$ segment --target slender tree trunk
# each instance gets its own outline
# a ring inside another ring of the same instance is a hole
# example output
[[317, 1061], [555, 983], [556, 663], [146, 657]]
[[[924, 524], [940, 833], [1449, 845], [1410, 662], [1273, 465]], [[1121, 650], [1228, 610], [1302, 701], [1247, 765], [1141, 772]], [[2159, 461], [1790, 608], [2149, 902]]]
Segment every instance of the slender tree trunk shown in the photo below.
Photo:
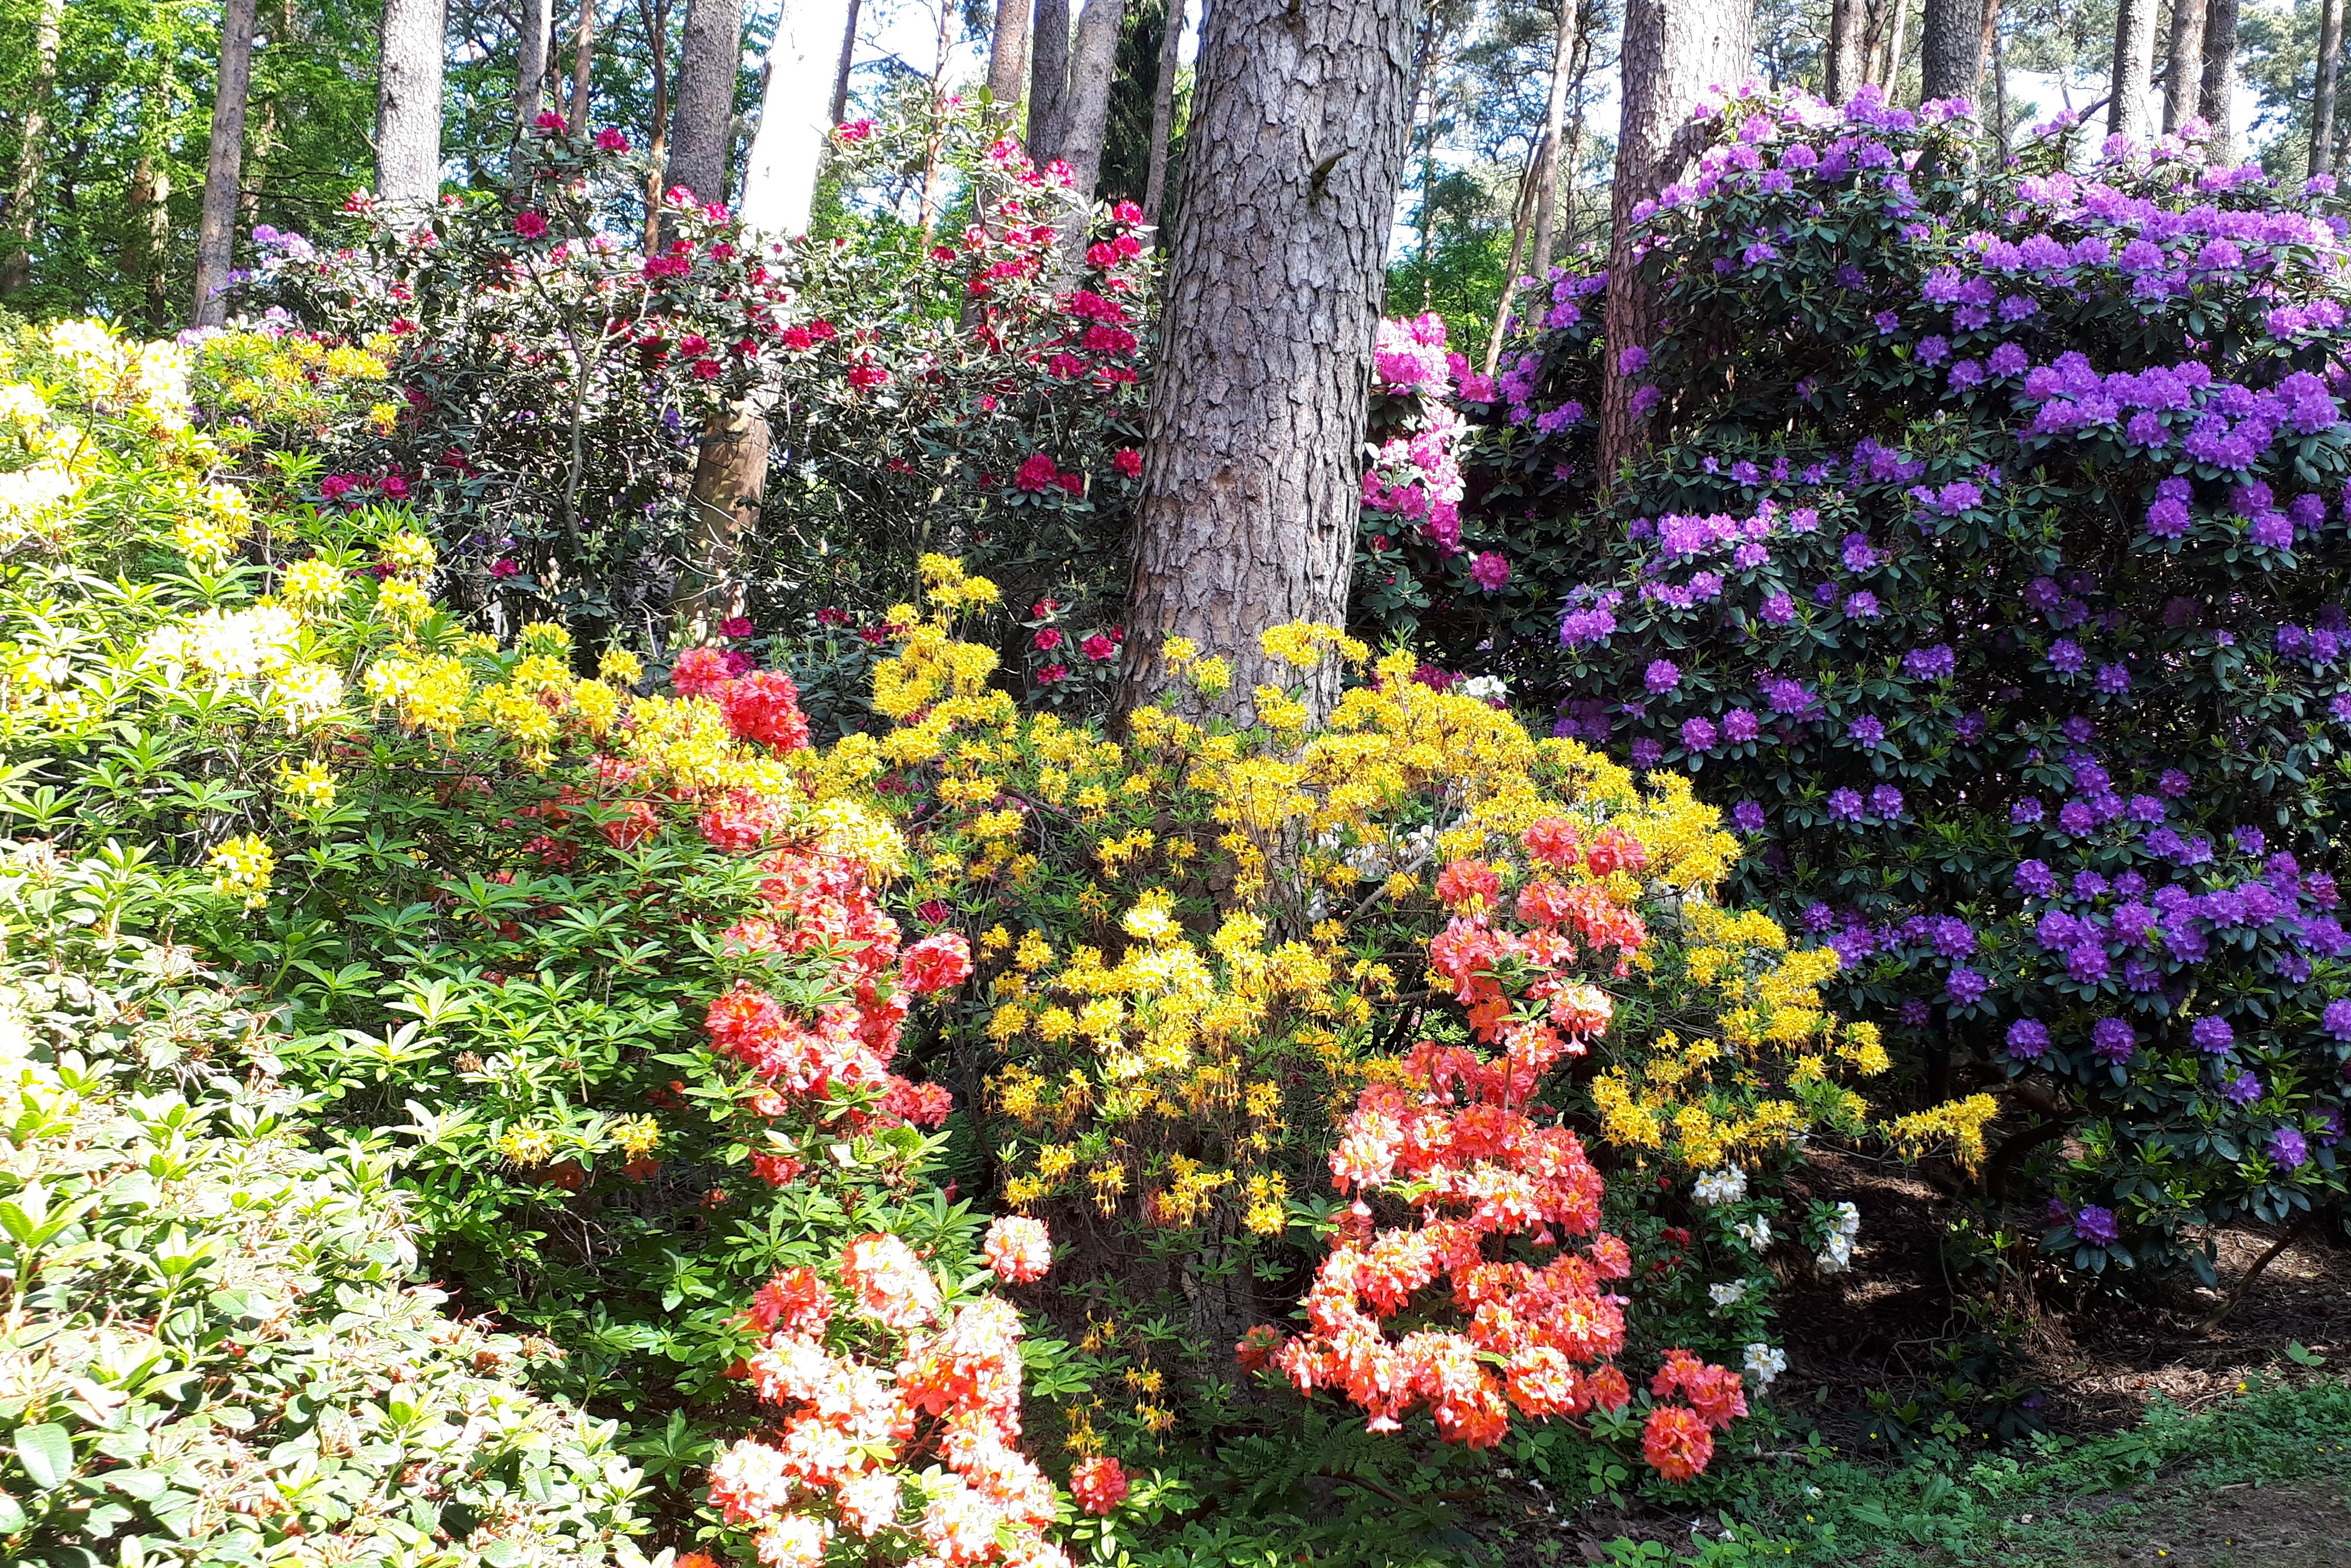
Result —
[[427, 213], [437, 200], [440, 182], [443, 76], [445, 18], [444, 0], [383, 0], [377, 112], [375, 126], [377, 195], [385, 203], [417, 214]]
[[667, 226], [664, 204], [671, 164], [670, 74], [667, 50], [669, 0], [637, 0], [640, 20], [646, 36], [653, 89], [652, 130], [644, 176], [644, 246], [649, 254], [664, 246]]
[[1558, 0], [1560, 8], [1538, 166], [1532, 233], [1528, 268], [1537, 279], [1541, 298], [1539, 308], [1548, 306], [1548, 274], [1552, 256], [1562, 140], [1565, 125], [1566, 96], [1571, 79], [1576, 75], [1584, 45], [1581, 27], [1582, 11], [1577, 0]]
[[2335, 111], [2342, 47], [2343, 0], [2323, 0], [2308, 172], [2314, 177], [2332, 171]]
[[1612, 251], [1608, 273], [1600, 460], [1604, 483], [1612, 483], [1620, 465], [1634, 457], [1645, 442], [1646, 417], [1634, 409], [1635, 389], [1622, 362], [1626, 351], [1648, 347], [1655, 335], [1654, 302], [1632, 248], [1637, 226], [1631, 213], [1674, 180], [1695, 150], [1676, 139], [1698, 98], [1711, 83], [1739, 80], [1751, 54], [1753, 17], [1749, 0], [1627, 0], [1620, 56], [1623, 105], [1612, 201]]
[[2004, 46], [1999, 24], [2001, 0], [1985, 0], [1984, 55], [1990, 60], [1992, 81], [1992, 130], [1997, 149], [2003, 167], [2011, 154], [2006, 81]]
[[1830, 102], [1844, 104], [1865, 78], [1864, 47], [1866, 21], [1865, 0], [1833, 0], [1825, 70], [1825, 96]]
[[742, 55], [742, 0], [688, 0], [668, 138], [668, 183], [689, 187], [705, 203], [725, 201], [727, 192], [728, 158], [731, 150], [734, 100]]
[[597, 0], [580, 0], [573, 46], [573, 60], [566, 117], [569, 127], [574, 134], [581, 133], [587, 127], [591, 110], [590, 77], [597, 18]]
[[2212, 126], [2211, 148], [2216, 161], [2229, 155], [2232, 137], [2231, 121], [2236, 64], [2239, 0], [2207, 0], [2202, 44], [2202, 67], [2197, 112]]
[[2170, 59], [2167, 72], [2163, 128], [2167, 134], [2177, 132], [2180, 126], [2197, 112], [2198, 93], [2200, 89], [2207, 0], [2171, 0]]
[[830, 125], [837, 126], [845, 120], [854, 60], [862, 0], [849, 0], [841, 36], [829, 115]]
[[1483, 374], [1493, 375], [1507, 337], [1515, 293], [1527, 253], [1540, 162], [1538, 151], [1522, 172], [1512, 211], [1511, 245], [1481, 367]]
[[2108, 106], [2108, 133], [2126, 136], [2137, 143], [2152, 140], [2154, 119], [2149, 101], [2158, 0], [2118, 0]]
[[521, 15], [517, 37], [517, 65], [515, 117], [518, 132], [529, 131], [544, 106], [549, 37], [552, 28], [551, 0], [520, 0]]
[[[748, 243], [759, 246], [797, 238], [808, 230], [819, 175], [833, 123], [827, 98], [849, 9], [848, 0], [786, 0], [769, 50], [759, 124], [746, 158], [746, 172], [737, 210]], [[691, 536], [673, 603], [687, 642], [705, 641], [717, 622], [744, 612], [747, 590], [743, 570], [745, 536], [757, 525], [763, 504], [770, 439], [768, 417], [778, 389], [764, 384], [752, 390], [705, 429], [691, 491]]]
[[1071, 72], [1071, 21], [1069, 0], [1035, 0], [1034, 28], [1030, 43], [1030, 83], [1029, 101], [1028, 139], [1031, 157], [1042, 165], [1061, 156]]
[[930, 113], [925, 162], [918, 203], [918, 219], [925, 245], [927, 248], [936, 225], [945, 193], [945, 153], [946, 149], [946, 82], [956, 9], [944, 2], [937, 7], [934, 65], [929, 89]]
[[240, 193], [244, 145], [257, 9], [256, 0], [225, 0], [220, 47], [221, 50], [196, 250], [193, 321], [199, 326], [218, 326], [226, 319], [226, 301], [222, 294], [228, 278]]
[[1187, 0], [1166, 0], [1161, 50], [1155, 89], [1149, 159], [1144, 208], [1145, 222], [1158, 223], [1165, 201], [1166, 175], [1174, 131], [1175, 100], [1180, 65], [1179, 51], [1187, 13]]
[[987, 83], [990, 95], [990, 120], [999, 127], [1009, 127], [1026, 89], [1029, 59], [1031, 0], [997, 0], [991, 41]]
[[37, 228], [43, 167], [48, 143], [48, 113], [56, 85], [64, 0], [43, 0], [36, 21], [34, 62], [22, 118], [18, 155], [8, 192], [4, 249], [0, 249], [0, 295], [12, 295], [24, 289], [30, 280], [31, 246]]
[[1884, 57], [1877, 79], [1890, 100], [1897, 89], [1906, 51], [1908, 0], [1894, 0]]
[[1981, 76], [1984, 0], [1925, 0], [1922, 34], [1922, 101], [1972, 97]]
[[[1361, 444], [1387, 241], [1402, 177], [1415, 0], [1350, 0], [1293, 6], [1290, 0], [1213, 0], [1206, 14], [1156, 372], [1149, 407], [1121, 706], [1170, 695], [1179, 706], [1247, 715], [1259, 684], [1294, 685], [1299, 675], [1264, 654], [1260, 633], [1291, 621], [1343, 623], [1358, 528]], [[1224, 697], [1200, 704], [1181, 696], [1163, 648], [1176, 634], [1231, 664], [1233, 681]], [[1324, 712], [1336, 695], [1336, 673], [1326, 669], [1306, 682], [1310, 710]]]
[[139, 215], [126, 270], [131, 280], [142, 286], [144, 315], [151, 325], [161, 329], [169, 316], [168, 249], [171, 230], [169, 205], [172, 187], [168, 166], [152, 152], [142, 152], [134, 164], [127, 199], [133, 213]]
[[1070, 64], [1070, 89], [1064, 103], [1059, 154], [1070, 167], [1073, 189], [1088, 202], [1096, 193], [1106, 131], [1110, 96], [1123, 21], [1123, 0], [1084, 0]]

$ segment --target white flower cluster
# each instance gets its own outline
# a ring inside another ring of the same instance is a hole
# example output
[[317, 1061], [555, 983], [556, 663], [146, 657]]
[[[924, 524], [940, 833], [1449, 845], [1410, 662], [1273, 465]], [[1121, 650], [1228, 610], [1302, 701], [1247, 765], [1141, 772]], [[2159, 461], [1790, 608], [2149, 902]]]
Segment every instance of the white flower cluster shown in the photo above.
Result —
[[1507, 695], [1505, 683], [1501, 677], [1491, 675], [1477, 675], [1466, 679], [1459, 688], [1461, 695], [1489, 705], [1502, 701]]
[[1746, 1345], [1744, 1353], [1744, 1369], [1759, 1391], [1764, 1390], [1786, 1370], [1788, 1363], [1785, 1352], [1761, 1341]]
[[1705, 1173], [1698, 1179], [1693, 1190], [1694, 1200], [1704, 1205], [1723, 1205], [1740, 1201], [1747, 1194], [1747, 1178], [1742, 1168], [1733, 1166]]
[[1718, 1315], [1740, 1302], [1748, 1291], [1748, 1283], [1743, 1279], [1708, 1286], [1708, 1293], [1714, 1303], [1714, 1312]]
[[1836, 1218], [1815, 1260], [1823, 1274], [1835, 1274], [1846, 1271], [1851, 1267], [1855, 1240], [1859, 1231], [1860, 1218], [1857, 1207], [1848, 1200], [1836, 1206]]
[[1746, 1221], [1734, 1223], [1730, 1228], [1754, 1252], [1761, 1253], [1768, 1249], [1772, 1240], [1772, 1231], [1769, 1218], [1759, 1215]]

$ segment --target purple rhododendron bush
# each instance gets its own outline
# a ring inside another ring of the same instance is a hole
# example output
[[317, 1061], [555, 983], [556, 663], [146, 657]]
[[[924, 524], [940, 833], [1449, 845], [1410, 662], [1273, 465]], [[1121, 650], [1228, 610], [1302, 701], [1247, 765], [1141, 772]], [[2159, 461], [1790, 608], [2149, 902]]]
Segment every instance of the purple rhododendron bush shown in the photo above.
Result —
[[[2186, 1260], [2209, 1281], [2210, 1226], [2292, 1218], [2336, 1197], [2351, 1023], [2334, 846], [2347, 785], [2351, 429], [2345, 424], [2346, 248], [2329, 180], [2291, 186], [2203, 158], [2200, 124], [2149, 148], [2112, 141], [2090, 158], [2055, 124], [2003, 168], [1957, 103], [1894, 110], [1868, 89], [1844, 110], [1805, 98], [1725, 103], [1697, 176], [1639, 213], [1659, 329], [1650, 343], [1602, 343], [1597, 277], [1555, 268], [1490, 382], [1453, 363], [1459, 402], [1478, 420], [1458, 517], [1365, 517], [1358, 619], [1414, 625], [1458, 665], [1507, 677], [1514, 701], [1556, 705], [1556, 729], [1648, 768], [1687, 769], [1748, 844], [1735, 891], [1839, 953], [1842, 1005], [1881, 1022], [1938, 1092], [1959, 1077], [2009, 1084], [2010, 1107], [1983, 1179], [1996, 1196], [2046, 1170], [2045, 1249], [2088, 1270]], [[1604, 354], [1635, 380], [1647, 449], [1604, 496], [1595, 427]]]

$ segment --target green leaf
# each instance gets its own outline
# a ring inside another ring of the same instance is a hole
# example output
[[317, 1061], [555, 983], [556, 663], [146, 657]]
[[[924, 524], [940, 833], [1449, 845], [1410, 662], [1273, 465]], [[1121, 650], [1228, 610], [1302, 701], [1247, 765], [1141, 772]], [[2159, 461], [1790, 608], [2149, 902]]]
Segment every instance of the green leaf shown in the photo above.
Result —
[[16, 1455], [37, 1487], [46, 1491], [65, 1485], [72, 1474], [75, 1462], [71, 1440], [66, 1427], [47, 1423], [18, 1428], [14, 1440]]

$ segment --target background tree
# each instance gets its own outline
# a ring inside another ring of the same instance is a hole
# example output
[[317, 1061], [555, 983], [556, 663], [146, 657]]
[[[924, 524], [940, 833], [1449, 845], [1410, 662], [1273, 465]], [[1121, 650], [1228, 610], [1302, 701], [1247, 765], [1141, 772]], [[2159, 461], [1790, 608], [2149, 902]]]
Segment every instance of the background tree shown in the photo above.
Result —
[[[1199, 59], [1201, 95], [1187, 138], [1179, 219], [1169, 265], [1161, 355], [1148, 415], [1122, 698], [1129, 706], [1160, 695], [1169, 683], [1165, 639], [1183, 635], [1234, 668], [1226, 709], [1249, 709], [1259, 684], [1292, 685], [1297, 673], [1269, 659], [1258, 643], [1260, 632], [1293, 620], [1343, 622], [1359, 504], [1358, 460], [1384, 252], [1401, 180], [1414, 8], [1406, 0], [1364, 0], [1293, 9], [1280, 0], [1219, 0], [1207, 13]], [[1327, 703], [1336, 677], [1326, 675], [1309, 695]]]
[[2343, 0], [2323, 0], [2316, 64], [2316, 81], [2313, 102], [2313, 122], [2309, 145], [2308, 173], [2314, 177], [2332, 170], [2335, 113], [2342, 42]]
[[684, 47], [679, 56], [675, 103], [667, 135], [665, 183], [693, 190], [706, 202], [724, 202], [727, 194], [736, 90], [740, 69], [742, 36], [741, 0], [690, 0], [685, 17]]
[[220, 40], [220, 65], [213, 109], [207, 167], [197, 244], [193, 318], [199, 326], [219, 325], [226, 317], [226, 300], [221, 296], [229, 273], [235, 226], [239, 213], [246, 126], [256, 26], [256, 0], [225, 0]]
[[987, 80], [994, 113], [999, 123], [1008, 125], [1026, 91], [1032, 0], [996, 0], [990, 46]]
[[1069, 0], [1035, 0], [1033, 30], [1029, 43], [1030, 67], [1027, 141], [1031, 154], [1042, 164], [1059, 157], [1071, 81], [1071, 18]]
[[1630, 247], [1635, 227], [1659, 193], [1696, 154], [1698, 148], [1676, 135], [1688, 120], [1690, 109], [1709, 85], [1736, 81], [1751, 48], [1752, 12], [1746, 0], [1627, 0], [1620, 56], [1622, 113], [1612, 196], [1613, 235], [1606, 302], [1606, 339], [1615, 348], [1603, 381], [1601, 460], [1604, 474], [1610, 474], [1638, 447], [1643, 417], [1628, 376], [1638, 365], [1624, 358], [1655, 336], [1650, 288]]
[[1832, 0], [1826, 69], [1823, 92], [1829, 101], [1841, 104], [1850, 98], [1864, 78], [1864, 46], [1866, 25], [1865, 0]]
[[1923, 99], [1936, 99], [1973, 96], [1980, 78], [1984, 41], [1984, 5], [1981, 0], [1926, 0], [1921, 39]]
[[2174, 131], [2196, 111], [2200, 90], [2207, 0], [2172, 0], [2165, 90], [2163, 129], [2168, 134]]
[[0, 296], [15, 295], [24, 289], [30, 277], [30, 254], [41, 198], [43, 166], [49, 141], [49, 110], [56, 86], [64, 0], [42, 0], [33, 31], [32, 71], [24, 93], [17, 150], [5, 217], [5, 249], [0, 252]]
[[2126, 135], [2136, 141], [2148, 140], [2156, 124], [2149, 99], [2158, 0], [2120, 0], [2116, 9], [2107, 120], [2109, 133]]
[[384, 0], [381, 24], [375, 134], [377, 196], [383, 201], [422, 210], [436, 199], [440, 183], [443, 68], [444, 54], [444, 0]]
[[2239, 0], [2207, 0], [2203, 42], [2203, 65], [2197, 112], [2214, 127], [2216, 150], [2225, 153], [2231, 138], [2239, 19]]

